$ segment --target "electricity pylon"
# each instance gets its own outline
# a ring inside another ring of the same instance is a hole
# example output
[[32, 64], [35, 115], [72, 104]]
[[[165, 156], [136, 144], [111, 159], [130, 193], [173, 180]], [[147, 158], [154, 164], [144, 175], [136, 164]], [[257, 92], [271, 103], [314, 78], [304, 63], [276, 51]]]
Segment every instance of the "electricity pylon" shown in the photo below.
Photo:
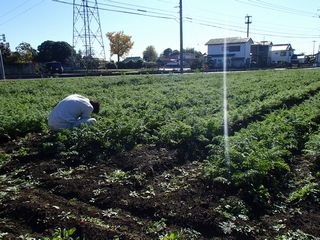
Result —
[[[82, 51], [82, 55], [88, 57], [94, 57], [102, 59], [106, 59], [101, 27], [98, 4], [97, 0], [93, 1], [81, 0], [73, 0], [73, 46], [75, 50], [79, 49]], [[88, 1], [90, 4], [89, 6]]]

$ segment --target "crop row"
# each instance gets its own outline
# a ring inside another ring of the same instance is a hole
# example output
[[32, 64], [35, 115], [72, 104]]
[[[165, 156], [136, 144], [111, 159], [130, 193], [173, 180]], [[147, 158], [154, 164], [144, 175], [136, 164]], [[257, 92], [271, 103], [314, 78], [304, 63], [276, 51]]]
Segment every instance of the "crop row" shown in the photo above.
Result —
[[[61, 133], [74, 136], [68, 137], [56, 136], [64, 140], [68, 146], [72, 146], [78, 142], [77, 138], [83, 138], [83, 145], [89, 144], [90, 139], [103, 149], [112, 152], [131, 147], [138, 143], [155, 143], [180, 147], [196, 156], [210, 143], [213, 137], [222, 134], [222, 76], [218, 74], [197, 74], [185, 76], [176, 75], [156, 76], [141, 76], [114, 78], [100, 78], [25, 81], [3, 82], [0, 91], [1, 116], [0, 123], [0, 140], [5, 141], [30, 132], [48, 132], [46, 121], [49, 112], [57, 102], [67, 95], [76, 92], [101, 101], [102, 105], [102, 112], [96, 116], [98, 124], [89, 130], [79, 129], [70, 133]], [[319, 90], [320, 82], [316, 71], [306, 71], [260, 72], [228, 74], [228, 100], [230, 125], [231, 131], [243, 125], [268, 112], [287, 104], [291, 101], [296, 102], [302, 101]], [[87, 147], [82, 145], [81, 149]]]
[[307, 156], [312, 157], [318, 159], [320, 159], [320, 128], [319, 131], [314, 133], [315, 134], [310, 135], [308, 142], [306, 144], [304, 151]]
[[[159, 82], [155, 84], [146, 84], [142, 86], [135, 87], [128, 85], [115, 88], [109, 91], [107, 107], [100, 120], [100, 129], [107, 129], [106, 137], [112, 146], [122, 146], [126, 143], [131, 146], [137, 143], [155, 143], [178, 147], [190, 157], [203, 157], [206, 153], [205, 149], [215, 136], [222, 134], [222, 101], [221, 76], [207, 76], [201, 75], [177, 82], [173, 81]], [[252, 120], [253, 116], [261, 116], [278, 108], [282, 108], [291, 101], [297, 103], [306, 99], [320, 90], [320, 82], [317, 75], [311, 74], [304, 77], [295, 78], [294, 73], [289, 77], [285, 76], [282, 83], [274, 84], [279, 80], [270, 74], [266, 75], [259, 72], [260, 80], [256, 82], [257, 72], [250, 75], [232, 74], [228, 75], [230, 97], [228, 97], [229, 105], [230, 129], [234, 131], [240, 123], [244, 125]], [[238, 104], [239, 97], [251, 99], [250, 101], [244, 102], [236, 108], [234, 106]], [[248, 93], [243, 93], [243, 88], [249, 89]], [[263, 80], [269, 83], [269, 89]]]
[[[207, 220], [218, 226], [220, 217], [207, 214], [207, 210], [239, 213], [233, 206], [239, 206], [249, 218], [257, 216], [257, 210], [275, 206], [275, 201], [280, 199], [281, 205], [286, 201], [297, 201], [314, 193], [319, 194], [319, 185], [313, 174], [304, 181], [294, 184], [292, 174], [299, 166], [293, 164], [294, 158], [298, 154], [305, 154], [317, 159], [319, 155], [319, 129], [320, 83], [317, 70], [265, 71], [228, 74], [228, 93], [229, 127], [230, 131], [228, 156], [225, 156], [222, 122], [222, 74], [210, 74], [120, 77], [110, 78], [54, 79], [50, 80], [1, 82], [0, 93], [0, 166], [7, 161], [14, 160], [2, 167], [3, 174], [10, 168], [19, 170], [16, 175], [20, 178], [27, 174], [26, 179], [31, 179], [27, 170], [19, 165], [26, 163], [33, 176], [41, 182], [40, 186], [47, 188], [56, 194], [71, 197], [75, 195], [78, 200], [92, 205], [108, 207], [109, 191], [95, 199], [96, 203], [91, 202], [92, 193], [98, 193], [95, 180], [86, 185], [87, 194], [83, 193], [82, 185], [90, 180], [104, 178], [100, 173], [93, 175], [84, 168], [80, 178], [74, 179], [77, 184], [73, 185], [71, 180], [61, 181], [56, 176], [77, 176], [77, 169], [72, 175], [73, 166], [86, 165], [97, 160], [103, 160], [101, 165], [93, 167], [109, 174], [131, 174], [131, 169], [127, 172], [117, 170], [113, 171], [113, 165], [120, 167], [124, 165], [147, 171], [156, 171], [153, 176], [144, 177], [144, 173], [130, 179], [128, 186], [139, 186], [134, 190], [132, 196], [112, 185], [116, 197], [115, 206], [127, 209], [123, 202], [116, 200], [129, 195], [129, 205], [147, 215], [144, 202], [138, 199], [139, 205], [134, 205], [140, 193], [149, 192], [150, 181], [165, 183], [177, 183], [176, 175], [180, 168], [170, 169], [185, 159], [201, 159], [206, 161], [197, 163], [201, 167], [194, 169], [192, 165], [181, 170], [191, 175], [194, 188], [173, 192], [172, 198], [165, 198], [172, 193], [151, 197], [162, 203], [154, 205], [149, 198], [151, 207], [163, 205], [170, 207], [158, 210], [166, 219], [171, 213], [171, 209], [181, 205], [180, 199], [189, 198], [187, 192], [191, 194], [190, 199], [193, 205], [185, 205], [182, 212], [187, 214], [192, 206], [194, 211], [204, 208], [203, 217], [195, 222], [197, 226], [205, 226]], [[71, 93], [79, 93], [102, 102], [101, 114], [93, 116], [98, 120], [96, 125], [51, 133], [47, 126], [47, 115], [59, 100]], [[130, 152], [114, 156], [114, 154], [130, 149], [138, 144], [151, 144], [152, 152], [147, 151], [142, 153], [152, 156], [142, 160], [149, 163], [147, 168], [139, 166], [138, 155], [135, 151], [146, 150], [142, 145]], [[174, 162], [171, 155], [164, 159], [154, 144], [174, 148]], [[194, 217], [184, 216], [173, 222], [180, 224], [184, 218], [184, 225], [193, 226]], [[177, 187], [190, 185], [184, 174]], [[30, 134], [25, 138], [14, 140], [18, 136], [38, 132], [42, 134]], [[319, 177], [319, 161], [317, 160], [315, 172]], [[200, 175], [204, 164], [206, 177]], [[150, 162], [153, 157], [160, 159], [156, 163]], [[241, 219], [241, 226], [249, 226]], [[215, 201], [221, 197], [218, 208]], [[218, 185], [208, 187], [208, 182]], [[166, 190], [171, 184], [162, 186]], [[163, 165], [161, 169], [156, 169], [159, 164]], [[168, 167], [168, 172], [161, 174]], [[23, 209], [25, 205], [18, 203]], [[284, 186], [292, 184], [291, 188]], [[189, 172], [196, 171], [194, 175]], [[231, 197], [234, 192], [236, 197]], [[208, 190], [209, 195], [204, 194]]]
[[244, 84], [238, 83], [237, 86], [239, 88], [235, 96], [231, 88], [228, 98], [230, 108], [229, 125], [232, 126], [231, 132], [238, 131], [241, 127], [245, 127], [246, 123], [249, 123], [254, 120], [258, 119], [262, 119], [264, 115], [274, 110], [285, 107], [290, 107], [301, 102], [320, 91], [320, 80], [318, 76], [313, 74], [303, 76], [299, 75], [294, 77], [294, 76], [283, 75], [287, 79], [272, 79], [272, 81], [267, 78], [262, 81], [261, 79], [251, 86], [250, 92], [248, 92], [248, 87]]
[[290, 164], [294, 155], [303, 151], [305, 143], [308, 142], [308, 146], [309, 151], [314, 153], [318, 135], [314, 135], [310, 142], [308, 136], [317, 130], [320, 119], [320, 95], [319, 93], [308, 100], [290, 109], [284, 109], [275, 111], [268, 115], [263, 121], [251, 123], [248, 127], [242, 129], [229, 138], [229, 143], [228, 156], [224, 147], [223, 139], [219, 138], [220, 144], [216, 145], [211, 145], [211, 151], [208, 158], [208, 163], [206, 169], [207, 176], [215, 181], [229, 181], [238, 188], [246, 189], [247, 193], [251, 196], [253, 201], [262, 204], [266, 204], [279, 194], [278, 190], [288, 183], [288, 174], [290, 171]]

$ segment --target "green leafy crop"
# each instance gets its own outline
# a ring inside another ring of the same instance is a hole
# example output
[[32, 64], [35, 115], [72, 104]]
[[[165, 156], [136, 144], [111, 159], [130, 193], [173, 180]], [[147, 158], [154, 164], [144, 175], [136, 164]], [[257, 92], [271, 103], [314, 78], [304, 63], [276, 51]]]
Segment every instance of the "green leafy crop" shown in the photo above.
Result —
[[50, 237], [46, 237], [41, 240], [78, 240], [81, 238], [77, 237], [75, 239], [72, 235], [76, 232], [76, 228], [65, 229], [57, 228], [54, 232], [52, 236]]

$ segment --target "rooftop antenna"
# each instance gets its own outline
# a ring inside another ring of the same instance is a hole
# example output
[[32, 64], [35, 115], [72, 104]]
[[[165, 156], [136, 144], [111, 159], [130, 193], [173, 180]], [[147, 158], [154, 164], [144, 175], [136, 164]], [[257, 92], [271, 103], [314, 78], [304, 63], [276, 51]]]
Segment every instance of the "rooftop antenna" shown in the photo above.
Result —
[[[98, 4], [97, 0], [93, 1], [83, 0], [73, 0], [73, 47], [76, 49], [82, 49], [82, 55], [88, 57], [96, 57], [104, 60], [106, 59], [101, 27]], [[94, 45], [97, 46], [95, 51]], [[89, 1], [91, 5], [87, 5]]]

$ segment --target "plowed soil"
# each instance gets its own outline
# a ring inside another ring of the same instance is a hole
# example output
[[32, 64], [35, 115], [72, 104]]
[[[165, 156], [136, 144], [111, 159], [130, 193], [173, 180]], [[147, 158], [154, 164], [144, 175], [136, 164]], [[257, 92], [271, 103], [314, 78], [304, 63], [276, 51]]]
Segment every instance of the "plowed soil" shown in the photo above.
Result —
[[[270, 208], [260, 209], [250, 203], [240, 189], [234, 189], [227, 184], [210, 182], [205, 178], [203, 170], [204, 161], [192, 161], [183, 159], [177, 150], [148, 145], [137, 146], [133, 150], [94, 162], [85, 163], [72, 159], [65, 160], [40, 154], [37, 150], [37, 136], [28, 139], [28, 153], [23, 154], [22, 147], [16, 142], [2, 143], [0, 151], [4, 154], [10, 154], [11, 159], [0, 168], [0, 201], [0, 239], [26, 239], [30, 237], [37, 239], [51, 236], [57, 228], [68, 229], [75, 227], [76, 231], [73, 236], [82, 239], [161, 239], [171, 233], [175, 233], [175, 239], [274, 239], [282, 234], [292, 231], [292, 237], [300, 231], [311, 236], [320, 237], [320, 206], [313, 200], [305, 200], [297, 205], [275, 204]], [[297, 178], [303, 178], [310, 169], [311, 160], [298, 161], [292, 174]], [[237, 206], [243, 210], [236, 211], [229, 208]]]

